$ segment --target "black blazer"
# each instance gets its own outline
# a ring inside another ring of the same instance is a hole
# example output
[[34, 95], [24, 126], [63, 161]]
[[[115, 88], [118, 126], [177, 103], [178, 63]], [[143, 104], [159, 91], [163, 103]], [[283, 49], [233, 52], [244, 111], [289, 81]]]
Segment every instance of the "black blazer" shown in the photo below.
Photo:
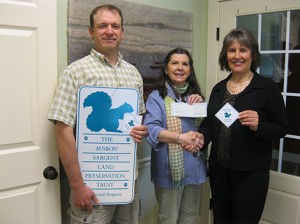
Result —
[[[272, 156], [272, 140], [281, 138], [287, 133], [288, 123], [283, 98], [276, 83], [269, 79], [255, 73], [250, 83], [243, 92], [238, 95], [235, 101], [234, 108], [239, 112], [246, 110], [253, 110], [257, 111], [259, 118], [258, 128], [256, 132], [251, 131], [248, 126], [242, 126], [238, 119], [232, 124], [231, 129], [230, 152], [230, 168], [234, 170], [245, 171], [270, 168]], [[231, 76], [231, 73], [227, 78], [216, 84], [212, 90], [208, 105], [207, 116], [202, 123], [198, 131], [204, 134], [205, 142], [205, 146], [212, 142], [209, 160], [210, 165], [216, 164], [216, 158], [218, 147], [218, 138], [220, 127], [220, 121], [215, 116], [222, 106], [222, 103], [226, 89], [226, 84]]]

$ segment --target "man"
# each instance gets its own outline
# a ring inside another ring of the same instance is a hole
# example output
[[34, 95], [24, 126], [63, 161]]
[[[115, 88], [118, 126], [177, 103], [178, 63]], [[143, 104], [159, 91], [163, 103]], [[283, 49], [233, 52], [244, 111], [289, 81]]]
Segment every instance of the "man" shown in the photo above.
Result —
[[[134, 88], [138, 90], [140, 94], [139, 105], [140, 114], [145, 113], [145, 107], [143, 99], [143, 82], [141, 76], [136, 68], [122, 59], [122, 55], [119, 52], [119, 46], [124, 35], [123, 24], [123, 18], [121, 10], [115, 6], [107, 4], [95, 8], [90, 15], [90, 22], [89, 33], [94, 43], [93, 48], [88, 56], [78, 60], [67, 67], [62, 74], [58, 83], [55, 96], [50, 111], [48, 118], [56, 123], [55, 129], [59, 155], [67, 175], [71, 190], [71, 207], [69, 211], [71, 219], [71, 223], [91, 223], [95, 224], [114, 223], [130, 224], [138, 223], [139, 204], [139, 200], [136, 187], [135, 197], [131, 203], [124, 205], [92, 205], [92, 203], [100, 203], [95, 194], [83, 181], [80, 170], [74, 135], [74, 129], [76, 125], [76, 119], [77, 93], [79, 88], [84, 85], [93, 86], [122, 87]], [[147, 128], [143, 125], [139, 126], [135, 126], [130, 133], [135, 142], [141, 142], [143, 137], [148, 134]]]

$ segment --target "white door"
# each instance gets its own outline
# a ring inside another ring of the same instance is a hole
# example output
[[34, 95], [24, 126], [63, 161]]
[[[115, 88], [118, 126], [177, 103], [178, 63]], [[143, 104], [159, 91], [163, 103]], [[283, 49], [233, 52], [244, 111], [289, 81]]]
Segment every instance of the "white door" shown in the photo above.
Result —
[[[262, 58], [262, 64], [260, 73], [275, 80], [275, 70], [273, 66], [277, 64], [282, 70], [281, 82], [277, 80], [279, 85], [282, 85], [282, 93], [286, 103], [291, 97], [295, 100], [300, 99], [300, 82], [298, 83], [299, 89], [291, 93], [288, 88], [288, 76], [291, 74], [288, 68], [289, 57], [293, 54], [300, 53], [300, 50], [293, 50], [293, 47], [299, 44], [300, 38], [300, 10], [300, 4], [299, 0], [252, 0], [250, 1], [240, 0], [224, 1], [214, 1], [210, 7], [210, 13], [214, 5], [215, 11], [219, 10], [219, 17], [215, 23], [216, 26], [208, 31], [213, 34], [219, 26], [219, 41], [214, 42], [209, 40], [208, 48], [209, 60], [208, 66], [209, 74], [216, 69], [215, 78], [208, 78], [208, 89], [210, 89], [214, 83], [223, 79], [228, 76], [228, 73], [219, 71], [217, 58], [221, 48], [224, 36], [233, 28], [238, 26], [242, 26], [247, 28], [254, 32], [259, 41]], [[299, 224], [300, 222], [300, 164], [300, 124], [293, 133], [289, 133], [285, 138], [280, 140], [279, 144], [274, 145], [272, 171], [269, 191], [261, 223], [292, 224]], [[296, 116], [288, 118], [292, 123]], [[298, 104], [293, 110], [299, 108]], [[216, 17], [214, 11], [214, 16], [209, 18]], [[214, 44], [218, 46], [215, 49]]]
[[53, 125], [47, 119], [47, 115], [54, 92], [57, 77], [56, 14], [56, 0], [13, 0], [0, 0], [0, 100], [1, 104], [0, 117], [0, 223], [24, 224], [57, 224], [61, 223], [59, 184], [59, 178], [52, 180], [44, 178], [43, 172], [46, 167], [52, 166], [58, 169], [58, 158], [54, 136]]

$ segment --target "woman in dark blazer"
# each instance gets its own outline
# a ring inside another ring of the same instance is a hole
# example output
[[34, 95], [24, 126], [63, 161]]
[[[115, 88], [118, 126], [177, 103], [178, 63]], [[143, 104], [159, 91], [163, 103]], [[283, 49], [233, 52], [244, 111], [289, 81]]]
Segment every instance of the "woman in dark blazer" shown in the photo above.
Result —
[[[257, 40], [247, 29], [239, 28], [232, 30], [225, 36], [222, 49], [219, 56], [219, 62], [221, 69], [231, 73], [228, 77], [215, 85], [211, 93], [208, 106], [207, 117], [203, 122], [199, 130], [204, 136], [206, 145], [212, 142], [209, 160], [209, 176], [211, 188], [214, 224], [257, 224], [262, 214], [269, 185], [269, 177], [272, 154], [272, 140], [285, 136], [288, 127], [284, 102], [281, 94], [275, 82], [262, 76], [256, 72], [260, 62], [260, 55]], [[218, 112], [222, 114], [229, 110], [222, 107], [228, 102], [238, 113], [236, 121], [232, 112], [233, 123], [230, 125], [226, 124], [226, 118], [219, 119], [215, 116]]]

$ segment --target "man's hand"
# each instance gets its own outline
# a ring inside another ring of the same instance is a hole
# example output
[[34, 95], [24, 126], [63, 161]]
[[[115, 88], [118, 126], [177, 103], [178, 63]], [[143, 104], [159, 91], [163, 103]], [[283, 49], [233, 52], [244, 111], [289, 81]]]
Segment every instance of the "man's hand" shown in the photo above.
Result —
[[100, 202], [97, 198], [94, 192], [87, 186], [85, 185], [81, 186], [81, 187], [73, 189], [72, 192], [71, 196], [73, 201], [75, 205], [78, 209], [83, 211], [87, 211], [91, 212], [93, 208], [92, 206], [92, 202], [99, 204]]
[[144, 125], [136, 125], [138, 126], [134, 126], [131, 131], [130, 134], [135, 142], [140, 143], [141, 143], [143, 138], [148, 135], [148, 130], [146, 126]]

